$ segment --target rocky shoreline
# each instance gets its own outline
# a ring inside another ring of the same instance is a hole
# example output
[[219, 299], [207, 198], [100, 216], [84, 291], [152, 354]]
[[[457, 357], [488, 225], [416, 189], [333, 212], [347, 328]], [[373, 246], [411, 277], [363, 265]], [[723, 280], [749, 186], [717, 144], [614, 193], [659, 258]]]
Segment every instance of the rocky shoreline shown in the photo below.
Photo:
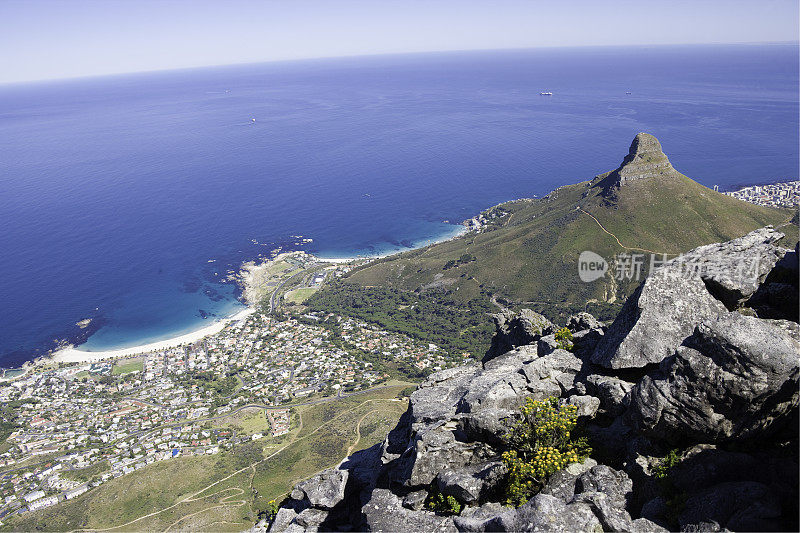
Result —
[[[645, 280], [610, 326], [585, 313], [571, 317], [567, 325], [575, 342], [571, 352], [556, 340], [557, 327], [531, 310], [505, 311], [495, 315], [497, 333], [483, 363], [434, 373], [411, 395], [409, 408], [382, 444], [354, 453], [339, 465], [297, 485], [279, 509], [269, 531], [646, 531], [797, 530], [798, 526], [798, 302], [798, 251], [778, 247], [781, 234], [769, 226], [729, 242], [700, 247], [668, 263]], [[508, 447], [507, 430], [524, 399], [554, 398], [576, 407], [594, 453], [582, 463], [573, 463], [549, 477], [542, 491], [517, 509], [501, 505], [506, 473], [500, 454]], [[433, 492], [454, 496], [464, 508], [454, 514], [429, 511], [424, 504]]]

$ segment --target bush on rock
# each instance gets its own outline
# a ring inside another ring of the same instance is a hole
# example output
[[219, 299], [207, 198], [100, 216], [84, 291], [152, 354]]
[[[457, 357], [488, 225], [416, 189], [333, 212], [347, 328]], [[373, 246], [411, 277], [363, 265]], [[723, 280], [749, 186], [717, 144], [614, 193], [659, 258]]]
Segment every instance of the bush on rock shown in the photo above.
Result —
[[563, 327], [555, 333], [555, 338], [558, 348], [571, 352], [574, 348], [572, 332], [566, 327]]
[[571, 463], [582, 462], [591, 451], [588, 447], [584, 438], [573, 438], [572, 433], [576, 426], [578, 415], [576, 405], [559, 405], [559, 398], [551, 397], [543, 400], [528, 398], [521, 408], [521, 418], [511, 429], [508, 435], [508, 441], [511, 449], [502, 454], [502, 459], [509, 472], [505, 495], [505, 504], [517, 506], [525, 503], [542, 489], [550, 476]]

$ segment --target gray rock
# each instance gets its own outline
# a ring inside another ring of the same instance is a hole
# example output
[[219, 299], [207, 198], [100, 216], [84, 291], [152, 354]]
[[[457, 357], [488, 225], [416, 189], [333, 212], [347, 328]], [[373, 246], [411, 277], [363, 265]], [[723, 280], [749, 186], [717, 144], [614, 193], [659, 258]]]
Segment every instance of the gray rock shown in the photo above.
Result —
[[639, 508], [644, 504], [662, 494], [662, 488], [654, 476], [654, 468], [662, 464], [664, 459], [669, 452], [669, 448], [653, 442], [649, 439], [640, 435], [631, 435], [626, 444], [627, 455], [624, 461], [624, 470], [634, 483], [633, 501], [628, 503], [633, 510]]
[[425, 490], [420, 490], [418, 491], [414, 491], [406, 495], [403, 499], [402, 503], [403, 507], [413, 510], [420, 510], [424, 507], [424, 503], [429, 493]]
[[355, 452], [345, 459], [338, 468], [348, 472], [348, 484], [353, 484], [355, 488], [361, 489], [374, 486], [382, 466], [382, 444], [376, 444], [369, 448]]
[[595, 516], [599, 519], [604, 531], [614, 531], [616, 532], [629, 531], [633, 530], [632, 519], [630, 514], [607, 494], [595, 491], [576, 494], [572, 501], [588, 504]]
[[610, 369], [640, 368], [658, 363], [674, 353], [675, 349], [692, 333], [696, 324], [705, 319], [712, 318], [727, 312], [726, 308], [709, 293], [699, 276], [690, 277], [676, 269], [664, 267], [652, 273], [624, 304], [623, 308], [598, 345], [591, 357], [591, 362]]
[[492, 345], [484, 358], [484, 362], [522, 345], [527, 345], [535, 342], [541, 337], [554, 331], [554, 326], [547, 318], [529, 309], [523, 309], [518, 312], [506, 310], [491, 316], [495, 320], [496, 333], [492, 340]]
[[347, 471], [335, 469], [330, 469], [322, 472], [305, 481], [298, 483], [292, 492], [292, 498], [299, 499], [294, 497], [296, 491], [301, 491], [312, 506], [321, 509], [330, 510], [336, 505], [344, 499], [347, 480], [349, 475]]
[[555, 338], [555, 334], [552, 334], [541, 337], [537, 342], [537, 349], [540, 356], [544, 356], [551, 353], [557, 349], [559, 345]]
[[[528, 385], [529, 396], [536, 400], [544, 399], [553, 396], [557, 397], [561, 395], [562, 391], [562, 385], [555, 379], [546, 379], [530, 382]], [[569, 375], [565, 374], [558, 374], [559, 377], [564, 377], [569, 380]]]
[[508, 511], [507, 509], [497, 502], [491, 502], [478, 507], [468, 507], [462, 511], [461, 515], [453, 517], [455, 527], [462, 533], [482, 532], [486, 531], [487, 526], [498, 516]]
[[506, 512], [487, 524], [487, 530], [496, 531], [549, 531], [589, 532], [598, 533], [602, 531], [602, 526], [592, 511], [589, 505], [582, 503], [567, 504], [558, 498], [540, 493], [516, 510]]
[[774, 531], [782, 529], [780, 521], [781, 510], [777, 500], [777, 495], [773, 494], [766, 485], [754, 482], [722, 483], [692, 495], [687, 499], [684, 509], [678, 519], [680, 525], [683, 530], [690, 528], [701, 528], [707, 524], [718, 524], [720, 528], [724, 528], [736, 531]]
[[634, 437], [634, 433], [632, 429], [626, 422], [624, 417], [618, 417], [612, 420], [612, 424], [607, 426], [599, 424], [595, 421], [588, 421], [585, 428], [595, 451], [608, 460], [614, 462], [624, 460], [626, 453], [626, 447], [630, 440]]
[[575, 378], [583, 364], [581, 360], [573, 354], [564, 350], [558, 349], [523, 365], [522, 372], [528, 381], [528, 389], [531, 393], [530, 395], [536, 399], [541, 399], [551, 396], [560, 396], [564, 393], [573, 389]]
[[573, 347], [572, 352], [579, 356], [582, 359], [588, 359], [594, 352], [597, 346], [605, 335], [605, 329], [596, 328], [594, 329], [579, 331], [573, 334]]
[[321, 524], [326, 520], [328, 513], [324, 510], [312, 508], [308, 508], [297, 515], [294, 520], [296, 524], [303, 527], [305, 532], [311, 532], [318, 531]]
[[411, 532], [456, 532], [452, 517], [439, 516], [431, 512], [422, 510], [414, 511], [402, 507], [400, 498], [388, 490], [379, 488], [372, 491], [369, 501], [362, 508], [368, 530], [374, 532], [395, 532], [400, 530]]
[[661, 495], [652, 499], [643, 505], [641, 511], [641, 516], [655, 523], [663, 525], [667, 524], [667, 518], [666, 518], [668, 511], [667, 503]]
[[705, 320], [710, 320], [738, 306], [755, 291], [778, 260], [785, 254], [785, 250], [773, 245], [783, 235], [768, 226], [733, 241], [699, 247], [670, 261], [653, 272], [626, 302], [622, 310], [599, 343], [591, 357], [593, 363], [612, 369], [640, 368], [663, 361], [691, 334], [695, 326]]
[[786, 423], [791, 410], [798, 406], [798, 356], [800, 344], [781, 330], [762, 320], [744, 316], [734, 312], [702, 323], [685, 347], [679, 348], [673, 358], [666, 362], [662, 372], [653, 376], [646, 376], [634, 387], [628, 416], [634, 426], [651, 436], [673, 442], [685, 438], [698, 442], [720, 442], [757, 436]]
[[589, 505], [606, 531], [664, 531], [661, 527], [647, 520], [633, 520], [628, 511], [629, 503], [633, 495], [633, 484], [630, 478], [624, 472], [616, 470], [605, 465], [597, 465], [579, 476], [575, 484], [575, 495], [572, 501], [585, 503]]
[[411, 394], [409, 408], [412, 426], [428, 424], [448, 419], [456, 414], [457, 406], [470, 387], [473, 379], [478, 373], [478, 367], [471, 366], [445, 370], [433, 374]]
[[604, 325], [592, 315], [586, 312], [581, 312], [577, 314], [570, 316], [567, 322], [567, 328], [571, 330], [574, 333], [581, 331], [595, 329], [601, 329]]
[[509, 409], [486, 408], [473, 413], [467, 413], [459, 415], [457, 422], [457, 428], [465, 434], [470, 440], [487, 442], [491, 445], [502, 445], [506, 443], [505, 435], [513, 423], [517, 415], [516, 411]]
[[518, 372], [522, 365], [535, 359], [539, 356], [537, 348], [535, 344], [521, 346], [494, 358], [484, 363], [484, 370], [495, 372]]
[[582, 463], [572, 463], [568, 465], [563, 469], [558, 471], [551, 476], [541, 493], [556, 497], [566, 502], [572, 500], [575, 493], [575, 487], [578, 477], [598, 464], [594, 459], [588, 458]]
[[570, 352], [560, 349], [558, 349], [523, 365], [522, 370], [528, 381], [533, 381], [550, 378], [561, 373], [567, 373], [575, 375], [581, 370], [583, 363], [580, 359]]
[[682, 255], [678, 262], [699, 273], [702, 280], [706, 283], [708, 290], [730, 310], [740, 307], [759, 287], [776, 264], [789, 251], [773, 244], [785, 235], [768, 226], [754, 231], [742, 237], [726, 242], [702, 246]]
[[294, 520], [298, 514], [295, 510], [289, 507], [281, 507], [276, 514], [268, 531], [273, 532], [284, 532]]
[[484, 499], [498, 488], [507, 473], [507, 469], [503, 463], [498, 461], [493, 461], [488, 463], [476, 465], [440, 472], [436, 479], [439, 491], [443, 494], [453, 496], [463, 503], [474, 504]]
[[760, 287], [748, 300], [745, 305], [754, 309], [760, 318], [785, 319], [790, 320], [796, 323], [800, 320], [800, 291], [798, 286], [800, 282], [800, 265], [797, 260], [800, 255], [798, 243], [793, 250], [787, 251], [786, 253], [770, 272]]
[[607, 413], [613, 416], [617, 416], [623, 413], [630, 403], [630, 393], [634, 384], [612, 376], [607, 376], [596, 374], [591, 374], [584, 379], [587, 386], [587, 392], [599, 398], [602, 409]]
[[571, 405], [575, 405], [577, 408], [577, 413], [580, 418], [592, 418], [596, 414], [600, 407], [600, 399], [589, 395], [573, 395], [568, 398], [567, 403]]
[[773, 455], [765, 451], [752, 454], [736, 451], [720, 449], [713, 445], [696, 445], [686, 451], [681, 461], [670, 470], [670, 480], [678, 490], [690, 493], [726, 482], [755, 481], [774, 487], [789, 487], [797, 484], [798, 458], [782, 455]]
[[631, 533], [668, 533], [669, 529], [657, 523], [646, 518], [644, 517], [633, 520], [630, 529]]
[[605, 465], [601, 464], [593, 467], [579, 476], [576, 482], [576, 494], [591, 492], [600, 492], [606, 494], [614, 504], [624, 509], [632, 492], [633, 486], [632, 482], [628, 476], [623, 472], [614, 469]]
[[440, 427], [418, 433], [412, 440], [408, 449], [393, 463], [388, 475], [393, 482], [406, 487], [420, 487], [429, 485], [440, 472], [483, 462], [497, 454], [489, 445], [482, 442], [463, 442], [456, 439], [454, 433], [445, 427]]
[[458, 412], [474, 412], [484, 409], [517, 409], [528, 394], [527, 379], [521, 374], [501, 370], [499, 371], [483, 372], [471, 381], [469, 390], [465, 393], [458, 405]]

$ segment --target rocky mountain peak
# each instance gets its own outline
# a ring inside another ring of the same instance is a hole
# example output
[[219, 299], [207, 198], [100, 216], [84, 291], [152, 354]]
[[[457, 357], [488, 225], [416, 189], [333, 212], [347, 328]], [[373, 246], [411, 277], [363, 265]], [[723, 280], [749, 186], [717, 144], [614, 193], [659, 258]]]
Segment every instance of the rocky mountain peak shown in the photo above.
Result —
[[612, 184], [621, 185], [631, 181], [648, 178], [678, 174], [663, 151], [660, 143], [657, 138], [648, 133], [640, 132], [635, 137], [629, 149], [629, 153], [623, 160], [620, 166], [609, 175], [609, 180]]

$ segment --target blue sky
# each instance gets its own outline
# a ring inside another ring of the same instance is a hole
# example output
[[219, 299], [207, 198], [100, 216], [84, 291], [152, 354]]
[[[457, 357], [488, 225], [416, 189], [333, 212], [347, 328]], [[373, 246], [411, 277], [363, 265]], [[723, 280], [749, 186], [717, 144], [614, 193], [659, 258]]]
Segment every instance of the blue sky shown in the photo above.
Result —
[[788, 41], [798, 40], [798, 0], [480, 0], [111, 0], [0, 0], [0, 83], [227, 64], [319, 57], [449, 50], [567, 46]]

